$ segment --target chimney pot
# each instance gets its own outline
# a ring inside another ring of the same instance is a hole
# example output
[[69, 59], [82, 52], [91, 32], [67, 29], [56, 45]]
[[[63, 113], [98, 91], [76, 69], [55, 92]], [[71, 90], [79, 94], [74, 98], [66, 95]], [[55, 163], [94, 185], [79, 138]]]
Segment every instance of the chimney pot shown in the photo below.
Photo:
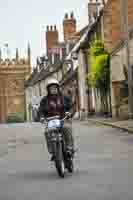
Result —
[[71, 19], [74, 19], [74, 14], [75, 13], [71, 12]]
[[50, 26], [52, 32], [53, 29], [53, 26]]
[[71, 38], [73, 37], [76, 32], [76, 19], [74, 17], [74, 12], [71, 12], [70, 15], [70, 19], [68, 18], [68, 14], [65, 15], [65, 20], [63, 22], [63, 26], [64, 36], [64, 40], [67, 41], [70, 39], [71, 41], [72, 39]]
[[65, 19], [68, 19], [68, 13], [65, 14]]

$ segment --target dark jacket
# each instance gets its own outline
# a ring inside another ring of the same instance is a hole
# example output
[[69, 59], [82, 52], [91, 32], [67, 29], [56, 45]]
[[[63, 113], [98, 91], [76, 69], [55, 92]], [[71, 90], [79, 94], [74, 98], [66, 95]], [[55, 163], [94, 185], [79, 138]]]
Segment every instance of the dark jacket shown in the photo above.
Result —
[[[49, 117], [49, 96], [45, 96], [45, 98], [44, 96], [40, 103], [39, 112], [39, 116]], [[62, 98], [63, 105], [62, 110], [63, 108], [63, 114], [65, 114], [65, 112], [70, 112], [72, 108], [73, 107], [72, 102], [70, 98], [71, 97], [65, 96], [61, 96], [63, 95], [59, 96]]]

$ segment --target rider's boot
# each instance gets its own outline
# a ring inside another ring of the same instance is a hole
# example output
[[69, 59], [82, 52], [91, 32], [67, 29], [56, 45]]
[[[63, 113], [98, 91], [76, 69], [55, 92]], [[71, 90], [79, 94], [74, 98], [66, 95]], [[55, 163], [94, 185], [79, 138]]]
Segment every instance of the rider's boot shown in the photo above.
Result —
[[75, 152], [75, 151], [73, 147], [67, 147], [67, 148], [66, 152], [69, 157], [73, 157]]
[[55, 156], [52, 154], [50, 161], [54, 161], [55, 160]]

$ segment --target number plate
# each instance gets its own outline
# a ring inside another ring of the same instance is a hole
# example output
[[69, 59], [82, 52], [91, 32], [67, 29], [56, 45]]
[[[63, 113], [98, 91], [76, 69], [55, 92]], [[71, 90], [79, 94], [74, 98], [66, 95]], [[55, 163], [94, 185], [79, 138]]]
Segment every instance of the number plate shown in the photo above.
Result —
[[48, 128], [51, 129], [56, 128], [60, 128], [61, 127], [61, 123], [60, 120], [56, 119], [57, 120], [52, 120], [48, 122]]

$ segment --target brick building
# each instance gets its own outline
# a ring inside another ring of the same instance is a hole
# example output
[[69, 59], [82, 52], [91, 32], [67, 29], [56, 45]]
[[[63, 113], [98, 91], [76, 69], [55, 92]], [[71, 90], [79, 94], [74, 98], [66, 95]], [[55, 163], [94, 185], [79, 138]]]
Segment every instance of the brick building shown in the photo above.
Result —
[[59, 34], [57, 29], [55, 25], [54, 27], [52, 26], [47, 26], [46, 37], [46, 43], [47, 55], [50, 60], [52, 59], [51, 55], [51, 51], [53, 47], [57, 46], [59, 42]]
[[66, 14], [64, 20], [63, 21], [63, 25], [64, 37], [64, 41], [67, 42], [73, 37], [76, 32], [76, 20], [74, 16], [74, 15], [73, 11], [70, 16], [70, 19], [68, 15], [69, 14]]
[[[126, 53], [124, 40], [125, 40], [124, 28], [123, 27], [124, 19], [123, 14], [124, 10], [122, 10], [121, 0], [108, 0], [108, 1], [103, 11], [103, 36], [105, 44], [108, 50], [111, 54], [111, 76], [112, 106], [112, 111], [113, 117], [117, 117], [126, 118], [128, 117], [128, 87], [126, 78], [124, 72], [126, 70], [128, 74], [128, 67], [126, 64]], [[133, 65], [132, 53], [133, 45], [132, 40], [133, 20], [133, 0], [127, 0], [128, 6], [128, 17], [130, 36], [130, 64]]]
[[65, 15], [63, 22], [63, 28], [64, 38], [64, 42], [60, 42], [59, 39], [59, 33], [56, 27], [57, 26], [47, 26], [46, 35], [46, 43], [47, 55], [49, 59], [49, 60], [53, 65], [56, 61], [64, 59], [65, 57], [72, 48], [74, 44], [75, 40], [78, 36], [76, 34], [76, 20], [74, 16], [73, 12], [72, 12], [69, 17], [67, 13]]
[[[122, 16], [121, 5], [121, 1], [119, 0], [108, 0], [103, 11], [103, 24], [104, 30], [103, 28], [104, 34], [104, 40], [107, 48], [111, 51], [120, 43], [124, 36], [122, 32], [121, 23]], [[128, 11], [129, 25], [129, 29], [133, 27], [133, 0], [127, 0], [128, 2]]]

